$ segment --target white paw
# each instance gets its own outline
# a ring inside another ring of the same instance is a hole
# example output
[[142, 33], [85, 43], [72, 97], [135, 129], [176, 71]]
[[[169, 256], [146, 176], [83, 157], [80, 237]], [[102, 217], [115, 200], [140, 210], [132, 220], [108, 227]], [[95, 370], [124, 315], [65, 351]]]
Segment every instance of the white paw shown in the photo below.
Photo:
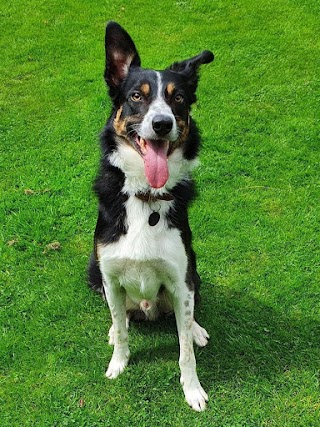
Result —
[[192, 327], [193, 340], [199, 347], [203, 347], [207, 345], [209, 337], [209, 335], [206, 330], [199, 325], [196, 321], [194, 321]]
[[188, 388], [183, 387], [185, 398], [190, 407], [194, 410], [199, 412], [205, 410], [206, 406], [206, 402], [208, 401], [208, 395], [206, 394], [199, 382], [199, 384], [194, 387]]
[[110, 379], [114, 379], [118, 377], [124, 370], [128, 363], [129, 357], [129, 353], [128, 356], [121, 358], [112, 357], [107, 370], [106, 373], [106, 377]]

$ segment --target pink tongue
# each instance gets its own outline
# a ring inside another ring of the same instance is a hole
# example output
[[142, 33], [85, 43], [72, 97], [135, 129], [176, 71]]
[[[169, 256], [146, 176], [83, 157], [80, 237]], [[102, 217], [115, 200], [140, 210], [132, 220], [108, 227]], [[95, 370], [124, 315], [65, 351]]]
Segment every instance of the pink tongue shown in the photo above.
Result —
[[145, 175], [151, 187], [156, 188], [160, 188], [164, 186], [168, 179], [169, 175], [167, 161], [168, 142], [163, 141], [159, 143], [148, 140], [145, 140], [146, 146], [146, 153], [144, 156], [144, 167]]

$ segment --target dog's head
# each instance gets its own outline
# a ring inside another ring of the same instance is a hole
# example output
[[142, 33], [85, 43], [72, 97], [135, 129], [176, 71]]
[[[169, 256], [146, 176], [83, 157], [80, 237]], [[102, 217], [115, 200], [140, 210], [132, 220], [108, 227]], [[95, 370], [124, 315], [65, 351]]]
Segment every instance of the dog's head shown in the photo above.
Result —
[[168, 180], [168, 172], [167, 159], [173, 151], [187, 140], [189, 134], [190, 120], [190, 109], [196, 98], [195, 94], [198, 81], [198, 72], [200, 65], [209, 63], [215, 58], [210, 51], [205, 51], [190, 59], [175, 63], [163, 71], [158, 71], [140, 68], [140, 57], [130, 36], [121, 26], [114, 22], [107, 24], [105, 41], [106, 57], [105, 79], [109, 89], [109, 93], [114, 105], [115, 112], [113, 125], [115, 132], [140, 154], [144, 162], [145, 175], [150, 186], [154, 188], [162, 188]]

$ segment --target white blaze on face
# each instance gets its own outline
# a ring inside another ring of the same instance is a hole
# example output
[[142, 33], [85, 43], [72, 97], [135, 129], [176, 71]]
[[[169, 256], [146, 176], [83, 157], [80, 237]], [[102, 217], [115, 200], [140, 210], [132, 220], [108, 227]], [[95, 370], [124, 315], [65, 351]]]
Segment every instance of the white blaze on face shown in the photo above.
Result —
[[175, 117], [170, 107], [165, 100], [164, 95], [164, 89], [162, 80], [160, 72], [155, 72], [157, 79], [157, 96], [152, 102], [147, 113], [144, 118], [140, 126], [139, 131], [139, 136], [144, 139], [153, 140], [159, 139], [152, 126], [152, 122], [155, 116], [159, 114], [167, 116], [172, 120], [173, 126], [171, 130], [166, 137], [167, 140], [172, 141], [176, 141], [178, 137], [178, 130], [176, 122]]
[[[160, 188], [165, 185], [169, 177], [167, 153], [169, 148], [169, 141], [175, 141], [178, 137], [178, 130], [175, 118], [170, 107], [166, 102], [164, 98], [164, 89], [160, 72], [155, 72], [157, 79], [157, 96], [152, 102], [147, 113], [139, 127], [137, 141], [141, 149], [143, 155], [145, 175], [151, 187], [156, 188]], [[172, 124], [172, 128], [169, 133], [165, 136], [165, 139], [159, 137], [153, 128], [153, 119], [160, 114], [171, 120]]]

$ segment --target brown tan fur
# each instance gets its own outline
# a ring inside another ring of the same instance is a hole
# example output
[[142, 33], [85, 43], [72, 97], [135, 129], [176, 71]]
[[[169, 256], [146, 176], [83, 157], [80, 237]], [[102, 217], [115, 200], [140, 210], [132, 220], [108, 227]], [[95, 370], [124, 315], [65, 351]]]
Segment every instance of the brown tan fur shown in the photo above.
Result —
[[187, 122], [179, 118], [177, 118], [177, 124], [179, 128], [180, 132], [180, 133], [178, 141], [179, 144], [183, 143], [187, 138], [189, 134], [190, 129], [189, 126], [189, 117]]
[[150, 85], [148, 83], [144, 83], [144, 85], [143, 83], [140, 89], [142, 93], [145, 97], [148, 97], [150, 93]]
[[166, 90], [168, 95], [171, 96], [173, 95], [175, 88], [175, 86], [173, 82], [171, 82], [167, 85]]
[[118, 136], [126, 136], [126, 120], [121, 118], [123, 107], [121, 106], [118, 110], [116, 114], [116, 116], [113, 123], [114, 128]]

